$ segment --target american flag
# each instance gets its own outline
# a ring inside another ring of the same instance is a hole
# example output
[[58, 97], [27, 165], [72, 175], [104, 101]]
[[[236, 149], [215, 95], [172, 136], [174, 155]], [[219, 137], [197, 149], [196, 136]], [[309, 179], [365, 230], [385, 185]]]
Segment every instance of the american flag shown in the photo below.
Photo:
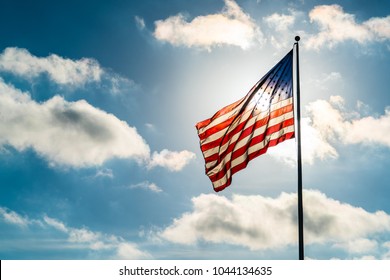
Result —
[[221, 109], [210, 118], [196, 124], [198, 135], [200, 139], [200, 145], [205, 161], [205, 170], [213, 185], [215, 191], [221, 191], [231, 184], [233, 174], [245, 168], [252, 159], [265, 153], [268, 148], [276, 145], [288, 139], [294, 138], [294, 118], [292, 84], [293, 49], [288, 54], [254, 85], [245, 97]]

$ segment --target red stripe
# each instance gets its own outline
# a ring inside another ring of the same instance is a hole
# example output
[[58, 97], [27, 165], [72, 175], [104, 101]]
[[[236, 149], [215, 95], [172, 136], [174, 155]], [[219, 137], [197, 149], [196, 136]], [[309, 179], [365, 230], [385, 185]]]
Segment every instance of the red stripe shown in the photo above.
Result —
[[204, 131], [203, 133], [199, 134], [199, 137], [201, 141], [220, 131], [224, 130], [224, 129], [229, 127], [232, 123], [236, 117], [236, 115], [233, 115], [233, 116], [223, 122], [220, 123]]
[[208, 125], [214, 120], [221, 116], [234, 110], [246, 97], [243, 98], [231, 104], [226, 106], [213, 115], [211, 118], [207, 119], [196, 124], [196, 127], [198, 131]]
[[[239, 138], [234, 142], [230, 143], [226, 150], [220, 154], [220, 152], [213, 154], [209, 157], [205, 157], [206, 164], [209, 162], [217, 161], [212, 167], [206, 168], [206, 172], [210, 171], [214, 167], [220, 162], [230, 153], [235, 152], [235, 147], [237, 143], [251, 134], [254, 134], [256, 129], [260, 128], [261, 126], [254, 128], [250, 127], [243, 131]], [[264, 133], [254, 137], [247, 142], [243, 147], [237, 150], [246, 149], [255, 144], [262, 142], [266, 136], [270, 135], [278, 131], [283, 128], [290, 126], [294, 124], [294, 118], [289, 119], [282, 121], [284, 122], [279, 123], [267, 128]], [[233, 154], [231, 160], [233, 160], [235, 154]]]
[[[290, 126], [294, 124], [294, 119], [289, 119], [281, 123], [274, 126], [268, 128], [264, 133], [259, 135], [252, 138], [243, 146], [238, 149], [235, 149], [236, 143], [232, 143], [224, 153], [220, 154], [216, 154], [216, 157], [213, 157], [212, 161], [218, 160], [217, 161], [214, 166], [206, 169], [206, 174], [210, 171], [217, 165], [222, 161], [223, 161], [226, 156], [231, 153], [231, 159], [225, 164], [230, 166], [230, 162], [248, 152], [248, 149], [252, 146], [260, 143], [264, 141], [265, 137], [271, 135], [276, 132], [286, 127]], [[225, 172], [219, 171], [221, 172], [209, 176], [211, 181], [215, 181], [220, 179], [224, 177]], [[270, 142], [266, 143], [265, 147], [273, 146], [272, 144], [275, 140], [283, 138], [283, 134], [282, 136], [274, 140], [270, 140]], [[205, 161], [208, 162], [208, 161], [210, 157]]]
[[280, 143], [286, 140], [290, 139], [294, 137], [294, 132], [290, 132], [276, 139], [271, 140], [268, 144], [268, 145], [261, 149], [253, 153], [249, 154], [245, 160], [241, 163], [235, 166], [231, 169], [231, 175], [232, 175], [241, 170], [244, 169], [251, 160], [267, 152], [268, 148], [271, 147], [275, 146]]
[[[284, 135], [277, 139], [270, 141], [268, 146], [265, 147], [252, 154], [249, 154], [245, 161], [234, 167], [230, 169], [231, 161], [229, 161], [226, 165], [226, 169], [225, 173], [223, 174], [226, 174], [227, 170], [231, 169], [231, 173], [229, 177], [227, 178], [227, 182], [221, 186], [215, 187], [214, 186], [214, 190], [217, 192], [221, 191], [230, 185], [232, 180], [232, 176], [237, 172], [245, 168], [251, 160], [267, 152], [268, 148], [276, 145], [286, 140], [294, 138], [294, 132], [291, 132]], [[210, 176], [210, 179], [213, 183], [219, 179], [215, 180], [213, 180]]]
[[[266, 118], [258, 121], [248, 128], [244, 129], [240, 127], [236, 131], [232, 131], [232, 134], [235, 132], [241, 133], [236, 141], [229, 144], [229, 147], [231, 147], [237, 142], [254, 133], [258, 129], [262, 127], [270, 121]], [[212, 148], [221, 147], [229, 141], [229, 140], [235, 135], [227, 135], [217, 140], [201, 146], [202, 151], [204, 152]], [[294, 124], [293, 118], [291, 118], [267, 128], [267, 129], [264, 133], [268, 135], [277, 131], [284, 127], [286, 127]], [[214, 154], [205, 158], [206, 163], [210, 161], [214, 161], [218, 159], [218, 156], [223, 157], [228, 151], [229, 153], [229, 148], [226, 151], [219, 155], [218, 154]], [[217, 157], [214, 156], [217, 155]]]
[[[238, 125], [232, 130], [230, 131], [225, 135], [211, 142], [204, 144], [201, 145], [201, 150], [204, 151], [220, 146], [222, 146], [228, 142], [235, 134], [243, 130], [248, 121], [253, 118], [248, 118], [247, 120], [243, 122]], [[271, 119], [276, 118], [282, 115], [290, 112], [294, 110], [292, 104], [291, 104], [275, 110], [270, 113], [270, 115], [264, 118], [257, 120], [254, 124], [254, 128], [256, 129], [268, 123]], [[246, 128], [250, 130], [250, 127]], [[214, 131], [217, 132], [219, 131]]]

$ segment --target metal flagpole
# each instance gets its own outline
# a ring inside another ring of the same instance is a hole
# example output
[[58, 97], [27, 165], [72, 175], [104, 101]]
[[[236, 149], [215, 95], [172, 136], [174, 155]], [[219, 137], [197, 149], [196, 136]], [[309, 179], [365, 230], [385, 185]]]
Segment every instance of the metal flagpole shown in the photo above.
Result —
[[299, 246], [299, 260], [304, 260], [304, 237], [303, 214], [303, 210], [302, 187], [302, 169], [301, 146], [301, 122], [300, 99], [300, 90], [299, 67], [299, 44], [300, 36], [295, 36], [296, 43], [294, 44], [296, 47], [296, 95], [297, 129], [297, 152], [298, 188], [298, 224]]

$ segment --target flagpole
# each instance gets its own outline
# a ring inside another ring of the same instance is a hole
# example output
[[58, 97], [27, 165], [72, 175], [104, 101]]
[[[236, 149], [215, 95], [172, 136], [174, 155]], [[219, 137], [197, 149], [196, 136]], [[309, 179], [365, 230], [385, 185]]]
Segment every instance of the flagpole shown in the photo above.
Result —
[[296, 35], [295, 39], [296, 43], [294, 44], [296, 47], [296, 99], [297, 121], [297, 154], [298, 188], [298, 226], [299, 248], [299, 260], [304, 260], [304, 237], [303, 214], [303, 210], [302, 187], [302, 168], [301, 145], [301, 121], [300, 98], [300, 90], [299, 67], [299, 43], [300, 37]]

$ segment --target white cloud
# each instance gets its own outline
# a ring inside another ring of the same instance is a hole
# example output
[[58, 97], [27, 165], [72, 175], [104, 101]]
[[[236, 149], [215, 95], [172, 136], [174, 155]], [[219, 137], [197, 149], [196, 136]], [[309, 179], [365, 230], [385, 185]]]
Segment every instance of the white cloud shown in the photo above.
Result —
[[271, 29], [268, 36], [271, 43], [277, 49], [285, 51], [287, 49], [291, 47], [293, 36], [292, 38], [292, 34], [301, 36], [305, 38], [307, 34], [303, 31], [296, 28], [295, 24], [301, 20], [305, 15], [304, 13], [291, 8], [289, 8], [287, 14], [274, 13], [270, 15], [263, 18], [264, 23]]
[[[158, 165], [164, 166], [173, 171], [179, 171], [188, 163], [192, 153], [187, 151], [179, 152], [172, 152], [162, 151], [161, 156], [156, 152], [153, 159], [150, 154], [150, 148], [134, 127], [130, 127], [126, 122], [120, 120], [113, 115], [94, 107], [84, 100], [69, 102], [62, 97], [55, 96], [40, 104], [33, 100], [28, 92], [23, 92], [11, 85], [5, 83], [0, 77], [0, 148], [4, 151], [4, 146], [9, 145], [21, 152], [31, 147], [40, 155], [49, 161], [51, 165], [61, 165], [75, 167], [99, 166], [109, 159], [114, 158], [129, 158], [136, 159], [139, 163], [146, 164], [150, 168]], [[104, 71], [95, 60], [90, 59], [72, 60], [62, 58], [54, 54], [44, 58], [40, 58], [32, 55], [26, 49], [8, 48], [0, 56], [0, 71], [5, 71], [27, 78], [35, 78], [42, 74], [47, 74], [53, 82], [61, 85], [80, 86], [89, 82], [98, 82], [112, 94], [119, 94], [136, 86], [134, 82], [111, 72]], [[96, 175], [112, 177], [112, 173], [100, 173]]]
[[137, 90], [141, 87], [132, 80], [130, 80], [117, 74], [109, 72], [106, 71], [102, 77], [102, 79], [101, 83], [103, 86], [103, 88], [107, 88], [108, 92], [114, 95], [120, 95], [124, 93], [129, 92], [129, 90]]
[[154, 124], [150, 123], [145, 123], [146, 128], [151, 131], [154, 132], [156, 131], [156, 128]]
[[368, 144], [372, 143], [376, 143], [390, 147], [390, 108], [386, 108], [384, 115], [377, 118], [370, 116], [359, 119], [352, 120], [351, 122], [345, 123], [346, 129], [344, 133], [344, 138], [346, 143], [364, 143]]
[[31, 55], [26, 49], [14, 48], [6, 48], [2, 54], [0, 54], [0, 71], [5, 71], [28, 78], [34, 78], [42, 74], [47, 74], [50, 78], [50, 79], [59, 84], [77, 85], [79, 86], [91, 81], [100, 81], [103, 71], [99, 65], [95, 60], [84, 58], [77, 60], [66, 59], [54, 54], [41, 58]]
[[100, 165], [105, 161], [111, 158], [133, 158], [139, 160], [148, 159], [150, 151], [144, 139], [138, 134], [136, 129], [128, 125], [114, 116], [92, 106], [84, 100], [73, 102], [65, 101], [61, 96], [56, 96], [42, 103], [38, 103], [31, 99], [28, 93], [24, 93], [0, 80], [0, 109], [2, 113], [0, 121], [0, 145], [10, 145], [20, 151], [31, 147], [51, 163], [55, 164], [79, 167]]
[[[24, 232], [29, 231], [34, 231], [34, 236], [39, 236], [40, 233], [44, 234], [44, 238], [39, 240], [41, 246], [45, 243], [44, 247], [54, 249], [59, 247], [63, 249], [60, 250], [69, 249], [83, 249], [106, 259], [148, 259], [152, 257], [149, 253], [138, 248], [137, 244], [124, 240], [122, 237], [114, 235], [106, 234], [99, 232], [92, 231], [86, 228], [79, 228], [69, 227], [59, 220], [49, 217], [46, 214], [41, 220], [34, 220], [27, 217], [23, 217], [19, 214], [13, 211], [0, 207], [0, 220], [10, 224], [14, 224], [22, 227]], [[65, 238], [57, 236], [56, 232], [63, 234], [65, 234]], [[46, 242], [47, 235], [52, 235], [52, 238]], [[55, 232], [49, 231], [49, 230], [54, 228]]]
[[343, 8], [340, 6], [335, 4], [333, 5], [326, 5], [316, 6], [309, 14], [310, 21], [317, 23], [320, 30], [318, 34], [310, 36], [305, 45], [307, 48], [318, 49], [325, 46], [331, 48], [338, 44], [347, 40], [351, 40], [363, 44], [373, 41], [381, 41], [390, 39], [390, 16], [383, 18], [373, 18], [361, 23], [356, 22], [355, 15], [344, 12]]
[[7, 223], [12, 224], [23, 227], [26, 227], [30, 222], [29, 220], [15, 212], [2, 207], [0, 207], [0, 217]]
[[384, 247], [388, 249], [390, 249], [390, 241], [388, 241], [382, 244], [383, 246]]
[[65, 224], [55, 219], [49, 217], [45, 215], [43, 219], [43, 220], [47, 225], [51, 226], [56, 229], [62, 232], [68, 233], [68, 229], [65, 225]]
[[[384, 114], [378, 117], [368, 116], [362, 118], [358, 112], [348, 112], [342, 107], [343, 101], [341, 96], [331, 97], [330, 102], [323, 100], [318, 100], [308, 105], [307, 109], [313, 122], [313, 127], [319, 131], [324, 138], [329, 139], [336, 139], [341, 142], [347, 144], [378, 144], [390, 147], [390, 108], [386, 108]], [[360, 100], [357, 107], [364, 108]]]
[[145, 23], [144, 19], [138, 16], [135, 16], [135, 20], [137, 27], [141, 30], [145, 29], [146, 26]]
[[68, 227], [62, 222], [52, 218], [45, 216], [44, 219], [47, 225], [53, 227], [53, 228], [62, 232], [67, 233], [68, 241], [69, 245], [74, 244], [78, 244], [87, 249], [94, 251], [107, 251], [107, 253], [112, 251], [114, 252], [109, 258], [116, 259], [137, 259], [150, 258], [149, 253], [140, 250], [136, 244], [126, 241], [122, 238], [114, 235], [110, 235], [104, 234], [100, 232], [96, 232], [89, 230], [85, 228], [76, 228]]
[[195, 17], [191, 22], [186, 21], [185, 17], [181, 14], [170, 17], [164, 20], [160, 20], [155, 22], [156, 27], [154, 35], [158, 40], [166, 41], [176, 46], [183, 45], [189, 47], [202, 47], [208, 49], [214, 46], [223, 45], [232, 45], [247, 49], [256, 43], [264, 41], [262, 33], [248, 14], [244, 13], [235, 1], [231, 0], [225, 0], [225, 7], [221, 13]]
[[110, 179], [114, 178], [114, 175], [112, 169], [107, 168], [103, 168], [103, 169], [98, 170], [94, 176], [94, 178], [100, 178], [98, 177], [105, 178], [103, 177], [112, 178]]
[[361, 239], [349, 240], [344, 243], [335, 244], [334, 247], [336, 248], [340, 248], [351, 253], [356, 254], [363, 254], [375, 251], [378, 249], [378, 243], [376, 240], [372, 240], [365, 238], [359, 238]]
[[332, 72], [330, 73], [325, 73], [321, 74], [318, 78], [311, 79], [309, 82], [314, 87], [318, 90], [327, 91], [329, 92], [331, 86], [333, 91], [336, 89], [340, 89], [343, 85], [342, 75], [338, 72]]
[[[302, 118], [301, 121], [302, 137], [301, 142], [302, 140], [301, 148], [302, 146], [302, 159], [303, 163], [310, 164], [314, 164], [315, 160], [318, 159], [322, 160], [329, 159], [333, 159], [338, 157], [337, 150], [330, 144], [325, 136], [321, 134], [321, 132], [314, 127], [310, 118]], [[296, 166], [297, 150], [296, 145], [296, 141], [285, 141], [277, 146], [269, 149], [268, 154], [276, 159], [281, 160], [292, 166]]]
[[[329, 100], [317, 100], [308, 104], [306, 108], [309, 117], [302, 118], [301, 122], [302, 130], [302, 158], [304, 163], [313, 164], [316, 159], [324, 160], [338, 158], [338, 153], [333, 143], [352, 144], [361, 144], [365, 145], [378, 144], [386, 147], [390, 147], [390, 108], [386, 108], [384, 114], [376, 117], [370, 116], [366, 116], [362, 117], [359, 111], [347, 110], [344, 106], [344, 99], [340, 96], [331, 96]], [[268, 154], [291, 165], [296, 165], [296, 143], [293, 141], [287, 141], [269, 150]], [[358, 100], [356, 108], [366, 114], [368, 110], [366, 105]]]
[[372, 18], [365, 22], [364, 23], [368, 28], [368, 29], [372, 31], [379, 40], [384, 39], [389, 39], [390, 37], [390, 16], [388, 16], [384, 18]]
[[[20, 91], [11, 85], [7, 84], [0, 77], [0, 146], [10, 145], [19, 151], [23, 151], [29, 148], [33, 149], [41, 156], [49, 161], [51, 165], [68, 166], [77, 168], [102, 165], [106, 161], [113, 158], [127, 158], [134, 159], [141, 164], [145, 164], [150, 168], [157, 166], [161, 166], [173, 171], [180, 171], [195, 155], [187, 150], [179, 152], [164, 150], [159, 153], [154, 152], [152, 157], [148, 145], [138, 133], [136, 128], [130, 126], [113, 115], [94, 107], [84, 100], [69, 102], [62, 97], [55, 96], [45, 102], [39, 103], [31, 99], [29, 93]], [[112, 172], [106, 171], [103, 175], [102, 171], [95, 176], [112, 176]]]
[[39, 77], [45, 75], [49, 78], [51, 82], [61, 86], [65, 86], [70, 89], [81, 87], [87, 84], [94, 83], [109, 93], [116, 95], [140, 88], [135, 82], [110, 71], [102, 68], [96, 60], [89, 58], [84, 58], [77, 60], [63, 58], [55, 54], [50, 55], [46, 57], [39, 57], [32, 55], [27, 49], [12, 47], [8, 47], [0, 55], [0, 72], [7, 72], [25, 79], [31, 80]]
[[[160, 232], [160, 237], [175, 243], [193, 245], [200, 241], [215, 243], [225, 243], [243, 246], [253, 250], [273, 249], [288, 246], [295, 246], [297, 242], [296, 194], [282, 193], [279, 197], [275, 198], [256, 196], [233, 195], [232, 199], [213, 194], [207, 195], [201, 195], [192, 199], [193, 205], [193, 210], [174, 220], [172, 224]], [[341, 247], [351, 253], [362, 253], [372, 250], [376, 245], [376, 241], [372, 239], [375, 234], [386, 232], [390, 232], [390, 216], [382, 211], [372, 213], [360, 208], [329, 198], [318, 191], [306, 190], [304, 194], [304, 205], [305, 241], [306, 245], [315, 244], [348, 244]], [[359, 245], [359, 249], [351, 247], [353, 244]]]
[[79, 229], [71, 229], [69, 232], [69, 242], [78, 243], [89, 243], [93, 244], [98, 241], [101, 237], [101, 235], [100, 233], [96, 233], [83, 228]]
[[149, 163], [149, 168], [152, 168], [157, 166], [164, 167], [172, 171], [179, 171], [183, 169], [183, 167], [187, 165], [191, 160], [195, 158], [195, 154], [189, 151], [185, 150], [179, 152], [171, 151], [165, 149], [160, 152], [154, 152]]
[[293, 14], [288, 15], [284, 14], [281, 14], [275, 13], [271, 15], [264, 18], [264, 21], [271, 27], [278, 31], [285, 31], [289, 29], [294, 23], [296, 18], [295, 17]]
[[127, 259], [125, 260], [132, 259], [136, 259], [134, 260], [143, 259], [149, 259], [151, 256], [146, 252], [142, 251], [135, 246], [136, 245], [128, 242], [121, 242], [118, 246], [116, 255], [113, 257], [116, 259]]
[[151, 183], [147, 181], [143, 182], [138, 184], [132, 185], [129, 186], [130, 189], [135, 189], [139, 188], [149, 190], [153, 192], [158, 193], [162, 192], [162, 189], [155, 184], [156, 183]]

